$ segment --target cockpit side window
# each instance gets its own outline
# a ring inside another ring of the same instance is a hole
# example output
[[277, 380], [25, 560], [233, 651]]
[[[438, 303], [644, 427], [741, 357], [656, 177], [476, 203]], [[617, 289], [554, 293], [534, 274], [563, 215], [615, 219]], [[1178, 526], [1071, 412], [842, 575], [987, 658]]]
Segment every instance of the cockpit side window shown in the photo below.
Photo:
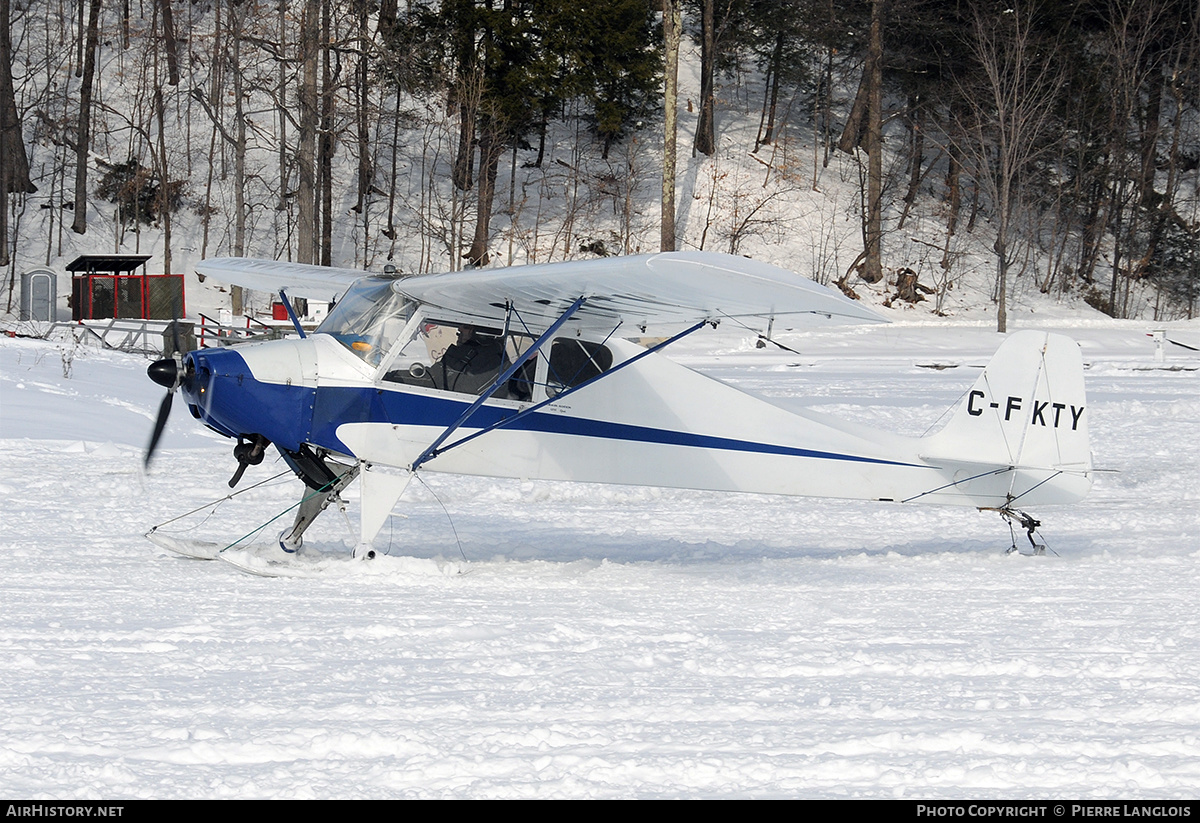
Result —
[[[418, 325], [413, 334], [390, 364], [384, 377], [385, 381], [476, 395], [484, 392], [509, 365], [532, 344], [531, 338], [521, 335], [510, 334], [506, 341], [501, 330], [447, 321], [429, 320]], [[536, 367], [536, 358], [532, 358], [492, 395], [496, 398], [526, 401], [532, 397], [533, 377]]]
[[548, 396], [553, 397], [567, 389], [581, 384], [608, 370], [612, 366], [613, 358], [611, 351], [605, 345], [572, 338], [556, 338], [552, 344], [549, 360], [546, 390]]
[[364, 278], [353, 285], [331, 311], [316, 332], [330, 335], [368, 363], [377, 366], [405, 327], [415, 308], [413, 303], [392, 289], [392, 279]]

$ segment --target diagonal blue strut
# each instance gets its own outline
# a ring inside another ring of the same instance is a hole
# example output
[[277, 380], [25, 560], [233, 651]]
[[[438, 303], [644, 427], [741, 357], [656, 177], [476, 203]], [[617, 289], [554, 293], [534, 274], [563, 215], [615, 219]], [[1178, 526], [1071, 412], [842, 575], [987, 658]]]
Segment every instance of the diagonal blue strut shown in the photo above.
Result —
[[566, 389], [553, 397], [547, 399], [507, 417], [502, 418], [486, 427], [455, 441], [445, 448], [443, 452], [466, 443], [496, 429], [508, 426], [548, 405], [561, 400], [574, 392], [589, 386], [654, 353], [707, 325], [712, 321], [703, 320], [674, 336], [651, 347], [631, 358], [579, 384]]
[[586, 297], [581, 296], [523, 353], [469, 406], [457, 420], [443, 431], [441, 435], [414, 460], [410, 467], [410, 471], [416, 471], [419, 466], [439, 453], [438, 449], [453, 432], [469, 419], [498, 388], [506, 383], [517, 370], [535, 354], [543, 344], [555, 334], [558, 330], [586, 301]]
[[292, 323], [299, 336], [304, 340], [307, 336], [291, 303], [286, 294], [284, 289], [280, 289], [279, 294], [281, 300]]

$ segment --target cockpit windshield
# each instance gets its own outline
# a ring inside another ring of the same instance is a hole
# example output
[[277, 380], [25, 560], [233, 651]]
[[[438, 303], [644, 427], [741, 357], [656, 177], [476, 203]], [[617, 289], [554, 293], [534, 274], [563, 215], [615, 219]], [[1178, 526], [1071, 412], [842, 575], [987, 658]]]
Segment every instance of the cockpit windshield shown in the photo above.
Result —
[[393, 279], [365, 278], [353, 284], [331, 311], [316, 332], [329, 334], [371, 365], [378, 365], [381, 359], [404, 329], [414, 310], [415, 304], [392, 289]]

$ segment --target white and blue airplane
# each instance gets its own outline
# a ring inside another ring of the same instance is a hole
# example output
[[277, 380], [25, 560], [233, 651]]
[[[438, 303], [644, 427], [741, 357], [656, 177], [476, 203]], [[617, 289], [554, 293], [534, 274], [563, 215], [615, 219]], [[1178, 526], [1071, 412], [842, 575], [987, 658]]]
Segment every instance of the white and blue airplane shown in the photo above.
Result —
[[[273, 445], [307, 487], [293, 525], [279, 536], [280, 549], [294, 552], [311, 522], [357, 477], [362, 485], [357, 555], [365, 555], [415, 472], [423, 470], [477, 475], [993, 508], [1026, 528], [1036, 551], [1033, 520], [1022, 508], [1079, 501], [1090, 490], [1092, 475], [1081, 352], [1074, 340], [1054, 333], [1024, 331], [1009, 335], [942, 430], [922, 438], [903, 437], [810, 411], [798, 412], [682, 367], [659, 353], [678, 339], [727, 322], [763, 334], [844, 322], [887, 322], [852, 300], [788, 271], [744, 258], [703, 252], [683, 252], [404, 277], [364, 276], [364, 272], [250, 259], [212, 259], [196, 270], [217, 281], [265, 291], [296, 297], [336, 302], [317, 331], [306, 335], [293, 314], [298, 337], [178, 354], [150, 365], [149, 375], [168, 389], [147, 454], [149, 463], [177, 390], [202, 424], [235, 440], [238, 467], [230, 486]], [[660, 338], [649, 348], [628, 339]]]

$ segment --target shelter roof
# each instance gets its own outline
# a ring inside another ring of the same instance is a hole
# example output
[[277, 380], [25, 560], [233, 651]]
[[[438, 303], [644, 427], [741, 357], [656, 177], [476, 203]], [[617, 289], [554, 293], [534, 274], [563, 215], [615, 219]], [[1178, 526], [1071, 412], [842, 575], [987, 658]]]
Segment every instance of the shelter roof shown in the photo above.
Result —
[[150, 259], [152, 255], [126, 254], [85, 254], [78, 257], [66, 266], [67, 270], [74, 273], [88, 273], [92, 272], [119, 273], [130, 272], [143, 265]]

